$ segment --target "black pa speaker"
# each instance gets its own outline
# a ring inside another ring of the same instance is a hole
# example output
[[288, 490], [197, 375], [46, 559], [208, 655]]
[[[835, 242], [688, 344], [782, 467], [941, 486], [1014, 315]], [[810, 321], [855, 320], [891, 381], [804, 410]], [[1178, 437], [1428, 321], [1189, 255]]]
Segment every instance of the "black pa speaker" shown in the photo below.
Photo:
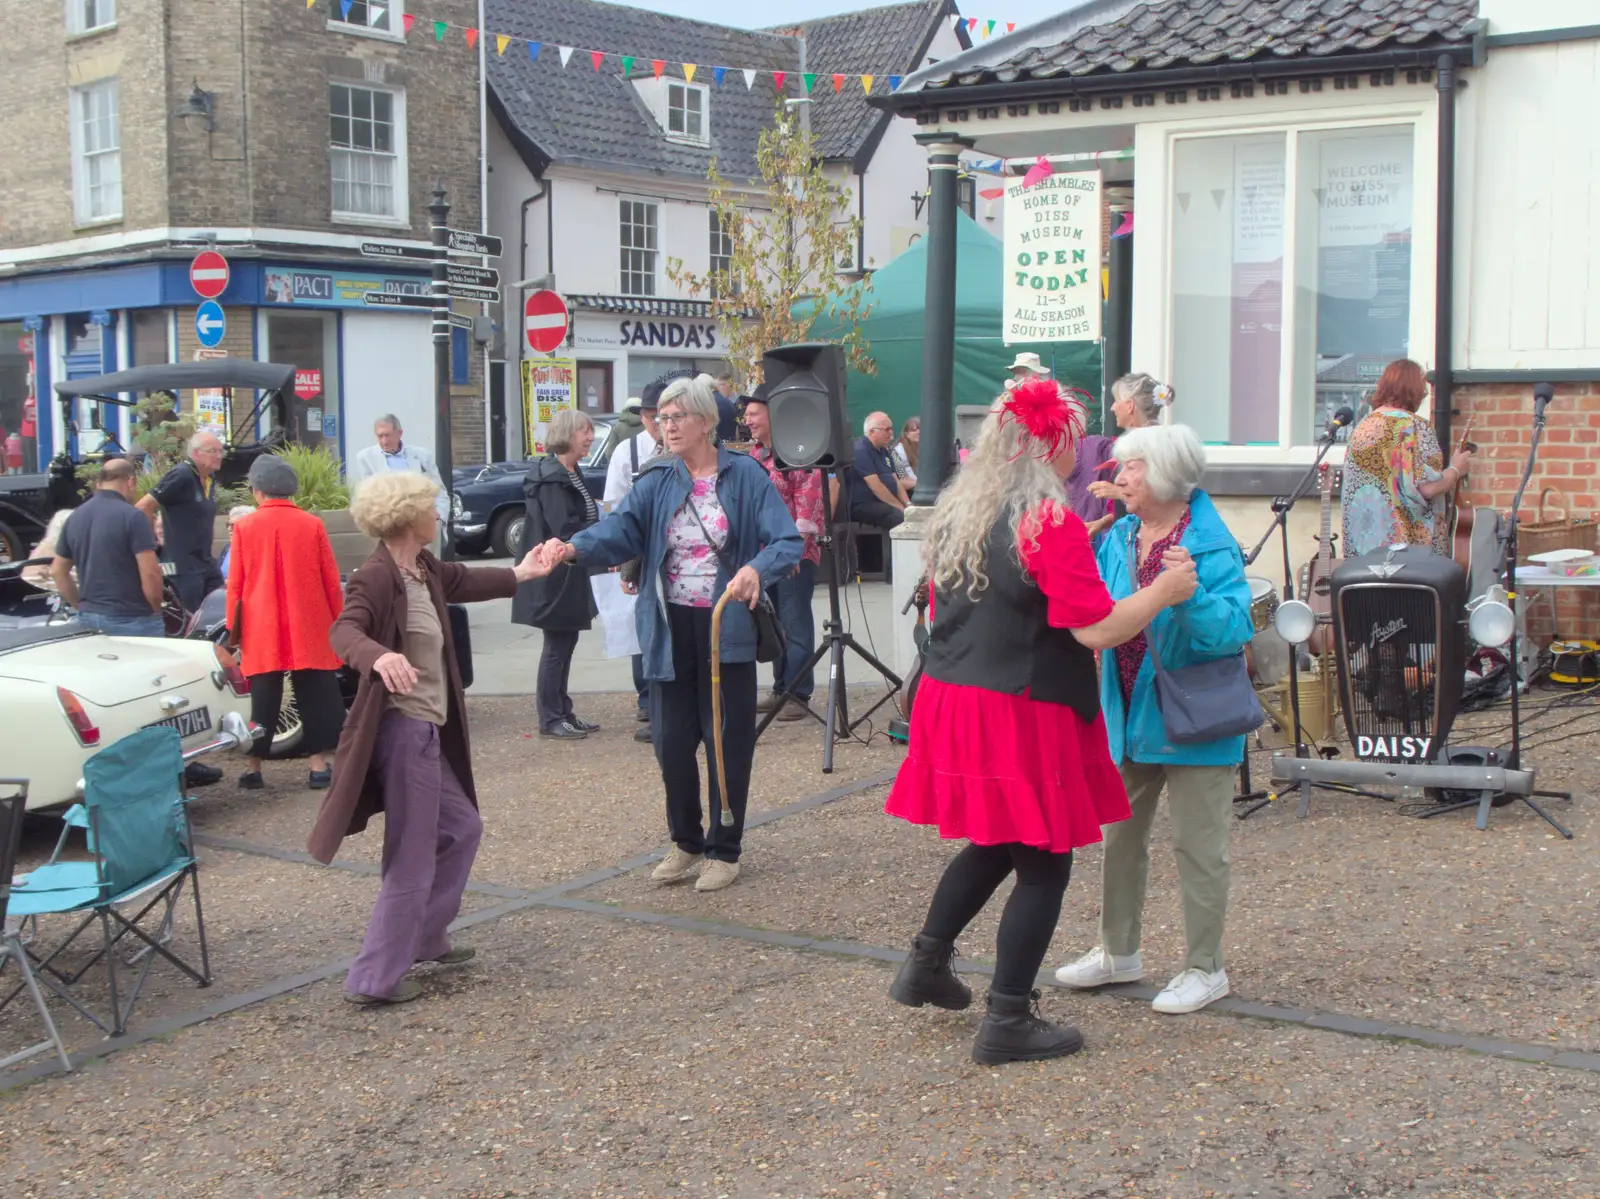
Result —
[[838, 344], [804, 343], [778, 347], [763, 354], [764, 391], [768, 406], [773, 452], [783, 466], [802, 468], [830, 468], [851, 462], [852, 452], [846, 409], [845, 357]]

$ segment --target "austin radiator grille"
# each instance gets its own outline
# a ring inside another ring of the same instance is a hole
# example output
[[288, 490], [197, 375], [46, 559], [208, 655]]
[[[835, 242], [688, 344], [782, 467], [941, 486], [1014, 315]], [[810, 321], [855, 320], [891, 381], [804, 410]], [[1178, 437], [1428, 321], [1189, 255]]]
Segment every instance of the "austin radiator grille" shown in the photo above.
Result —
[[1360, 737], [1433, 737], [1439, 733], [1439, 639], [1441, 623], [1440, 597], [1434, 589], [1388, 581], [1345, 585], [1338, 594], [1342, 651], [1339, 665], [1347, 720], [1353, 743]]

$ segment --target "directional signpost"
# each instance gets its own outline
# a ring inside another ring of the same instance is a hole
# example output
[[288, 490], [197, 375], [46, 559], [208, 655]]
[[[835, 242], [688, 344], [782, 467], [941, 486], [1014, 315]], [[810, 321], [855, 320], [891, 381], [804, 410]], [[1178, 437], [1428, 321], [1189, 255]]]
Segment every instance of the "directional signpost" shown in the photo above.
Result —
[[214, 300], [208, 299], [196, 309], [195, 325], [198, 339], [201, 345], [207, 348], [215, 347], [222, 341], [226, 331], [226, 318], [222, 307]]
[[424, 309], [433, 309], [437, 304], [432, 294], [413, 294], [369, 291], [364, 293], [364, 303], [369, 306], [406, 307]]
[[445, 243], [448, 252], [469, 255], [474, 255], [499, 258], [503, 251], [503, 240], [493, 236], [446, 228], [447, 239]]
[[501, 278], [497, 269], [464, 265], [451, 262], [446, 264], [446, 274], [448, 282], [452, 285], [466, 285], [480, 288], [497, 289]]
[[206, 250], [197, 255], [191, 263], [189, 277], [194, 290], [204, 299], [214, 299], [220, 296], [228, 285], [231, 271], [225, 257], [214, 250]]
[[408, 259], [430, 261], [435, 257], [434, 250], [430, 247], [397, 245], [385, 243], [363, 242], [361, 246], [362, 256], [391, 259]]
[[501, 295], [497, 289], [459, 284], [447, 284], [447, 293], [449, 297], [484, 303], [495, 303], [499, 301]]

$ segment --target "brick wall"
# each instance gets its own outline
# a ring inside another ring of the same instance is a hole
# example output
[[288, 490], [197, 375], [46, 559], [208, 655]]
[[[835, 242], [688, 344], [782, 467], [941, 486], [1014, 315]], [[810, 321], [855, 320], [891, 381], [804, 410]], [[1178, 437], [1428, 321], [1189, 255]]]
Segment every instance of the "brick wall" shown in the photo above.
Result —
[[[1519, 513], [1522, 521], [1536, 520], [1540, 490], [1552, 486], [1564, 494], [1550, 503], [1565, 505], [1569, 515], [1587, 517], [1600, 513], [1600, 381], [1590, 383], [1558, 385], [1547, 411], [1547, 424], [1535, 469]], [[1480, 447], [1466, 493], [1475, 505], [1509, 510], [1531, 443], [1534, 404], [1531, 385], [1487, 385], [1461, 386], [1454, 391], [1456, 440], [1469, 417], [1473, 422], [1471, 438]], [[1557, 605], [1553, 624], [1550, 603], [1546, 595], [1528, 608], [1530, 637], [1543, 646], [1555, 634], [1600, 640], [1600, 595], [1593, 591], [1565, 588], [1556, 590]]]

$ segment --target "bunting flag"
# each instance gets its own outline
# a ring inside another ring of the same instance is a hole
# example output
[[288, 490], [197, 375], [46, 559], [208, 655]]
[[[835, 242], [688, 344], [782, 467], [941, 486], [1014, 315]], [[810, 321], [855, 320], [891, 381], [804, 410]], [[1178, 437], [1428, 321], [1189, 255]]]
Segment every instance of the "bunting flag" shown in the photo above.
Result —
[[686, 81], [692, 83], [697, 69], [696, 64], [688, 63], [684, 63], [682, 66]]
[[568, 64], [575, 49], [570, 46], [558, 46], [558, 52], [562, 67], [565, 68]]
[[597, 74], [601, 69], [605, 55], [603, 51], [591, 51], [590, 53], [593, 69]]
[[968, 33], [976, 31], [979, 24], [979, 19], [975, 17], [967, 18]]
[[719, 66], [713, 68], [713, 76], [715, 85], [718, 89], [722, 88], [727, 68]]
[[801, 74], [806, 96], [811, 94], [817, 78], [817, 73], [808, 73]]
[[537, 41], [528, 42], [528, 53], [530, 62], [536, 62], [543, 44]]
[[1007, 22], [1005, 27], [1008, 35], [1016, 30], [1016, 22]]
[[845, 78], [845, 75], [838, 73], [834, 73], [831, 77], [836, 94], [841, 94]]
[[979, 192], [980, 197], [986, 200], [996, 200], [1001, 199], [1005, 193], [1005, 188], [994, 188], [992, 189], [985, 189]]
[[632, 73], [635, 60], [634, 56], [622, 56], [621, 61], [623, 65], [623, 72], [624, 78], [630, 78]]
[[888, 80], [891, 93], [897, 92], [903, 77], [896, 75], [889, 75]]
[[465, 38], [469, 49], [475, 49], [480, 32], [477, 28], [469, 28], [465, 30]]
[[784, 91], [784, 87], [787, 73], [783, 71], [772, 72], [776, 90], [780, 93]]
[[507, 35], [496, 35], [497, 55], [502, 57], [509, 43], [510, 39]]
[[307, 0], [307, 8], [309, 9], [315, 6], [316, 0]]
[[353, 0], [340, 0], [341, 20], [348, 22]]
[[368, 20], [369, 26], [377, 27], [379, 22], [383, 19], [386, 9], [376, 5], [369, 5], [368, 16]]
[[436, 40], [438, 42], [442, 42], [449, 27], [448, 22], [440, 20], [435, 20], [433, 24]]
[[861, 78], [864, 94], [870, 95], [875, 76], [871, 74], [863, 74]]
[[651, 59], [651, 66], [654, 77], [659, 81], [664, 71], [665, 64], [664, 60], [658, 59]]
[[993, 20], [987, 20], [984, 37], [986, 39], [993, 34], [995, 29], [997, 26], [997, 22]]
[[742, 72], [747, 87], [747, 91], [752, 90], [757, 74], [757, 70], [745, 68]]
[[1054, 174], [1054, 169], [1046, 157], [1041, 155], [1036, 160], [1035, 164], [1028, 169], [1022, 180], [1022, 187], [1026, 189], [1031, 187]]
[[405, 35], [409, 35], [414, 25], [416, 18], [414, 14], [407, 13], [402, 16], [403, 30]]

